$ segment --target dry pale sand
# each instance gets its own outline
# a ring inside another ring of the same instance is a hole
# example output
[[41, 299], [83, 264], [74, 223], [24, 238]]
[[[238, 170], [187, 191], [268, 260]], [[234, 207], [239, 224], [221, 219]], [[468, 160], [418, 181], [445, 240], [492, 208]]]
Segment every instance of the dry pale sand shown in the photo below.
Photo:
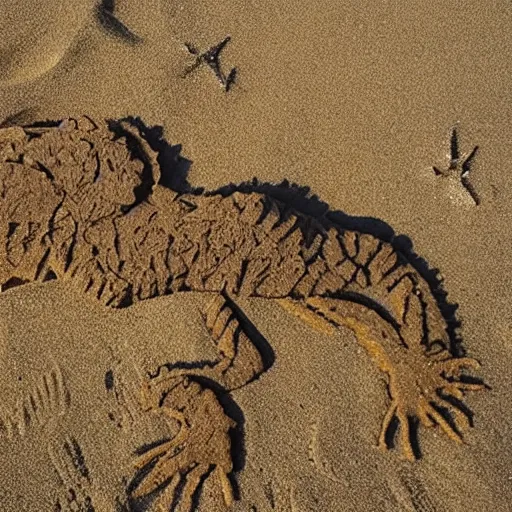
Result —
[[[512, 405], [512, 320], [510, 278], [512, 271], [512, 156], [511, 93], [512, 11], [508, 2], [413, 0], [406, 3], [345, 1], [179, 2], [122, 0], [77, 2], [14, 0], [3, 2], [0, 23], [0, 119], [5, 126], [85, 114], [101, 119], [138, 116], [148, 125], [160, 125], [168, 142], [182, 145], [182, 156], [191, 162], [176, 179], [210, 190], [257, 177], [266, 182], [289, 180], [309, 188], [332, 208], [358, 218], [352, 224], [385, 233], [390, 229], [370, 219], [378, 219], [414, 242], [414, 251], [441, 272], [450, 303], [458, 304], [459, 333], [469, 355], [483, 363], [479, 374], [492, 389], [467, 395], [464, 400], [473, 413], [474, 426], [464, 433], [465, 444], [456, 444], [438, 428], [418, 428], [422, 459], [412, 462], [401, 458], [398, 449], [382, 451], [376, 447], [381, 422], [389, 403], [385, 379], [348, 329], [324, 335], [266, 299], [241, 299], [237, 304], [272, 347], [275, 362], [259, 379], [229, 394], [226, 406], [239, 423], [235, 438], [236, 511], [512, 511]], [[160, 415], [143, 411], [137, 402], [146, 375], [165, 363], [204, 361], [216, 356], [201, 314], [211, 297], [204, 293], [178, 293], [141, 302], [122, 310], [107, 309], [63, 282], [52, 281], [13, 288], [0, 295], [0, 509], [7, 511], [97, 510], [157, 510], [157, 503], [128, 499], [137, 450], [174, 434]], [[203, 52], [230, 36], [220, 58], [222, 74], [236, 66], [236, 81], [227, 94], [205, 62], [184, 76], [194, 59], [185, 42]], [[222, 511], [224, 504], [218, 483], [209, 478], [202, 485], [197, 510]], [[461, 164], [476, 146], [480, 147], [471, 162], [470, 181], [481, 203], [477, 206], [457, 177]], [[447, 178], [435, 175], [433, 166], [446, 170], [450, 161], [450, 137], [456, 128], [460, 163]]]

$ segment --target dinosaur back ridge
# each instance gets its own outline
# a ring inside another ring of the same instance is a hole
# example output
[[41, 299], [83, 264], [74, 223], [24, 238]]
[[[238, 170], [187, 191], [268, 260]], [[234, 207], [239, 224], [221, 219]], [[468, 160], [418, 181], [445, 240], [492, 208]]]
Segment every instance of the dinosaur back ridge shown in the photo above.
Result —
[[64, 210], [74, 213], [73, 218], [88, 226], [95, 226], [90, 235], [106, 224], [103, 219], [115, 218], [128, 214], [132, 209], [151, 198], [156, 189], [164, 188], [169, 192], [157, 194], [169, 203], [177, 196], [228, 196], [238, 192], [245, 194], [261, 194], [266, 202], [277, 204], [280, 209], [297, 211], [326, 227], [335, 226], [371, 235], [391, 244], [427, 281], [446, 320], [454, 352], [460, 351], [460, 341], [457, 335], [456, 307], [447, 302], [440, 275], [415, 253], [410, 238], [397, 236], [389, 225], [375, 218], [350, 216], [342, 212], [333, 210], [307, 187], [284, 181], [280, 183], [265, 183], [256, 179], [238, 184], [231, 183], [212, 191], [191, 187], [186, 178], [191, 162], [179, 154], [182, 147], [167, 143], [160, 127], [148, 127], [138, 118], [131, 117], [118, 120], [98, 121], [86, 116], [58, 121], [44, 121], [22, 127], [14, 126], [0, 130], [0, 159], [2, 166], [0, 185], [5, 200], [0, 206], [0, 228], [6, 244], [0, 259], [10, 275], [0, 275], [0, 281], [6, 289], [6, 281], [11, 278], [12, 269], [16, 267], [16, 280], [9, 285], [46, 277], [49, 273], [44, 264], [49, 242], [61, 241], [56, 250], [62, 254], [69, 253], [76, 245], [75, 226]]

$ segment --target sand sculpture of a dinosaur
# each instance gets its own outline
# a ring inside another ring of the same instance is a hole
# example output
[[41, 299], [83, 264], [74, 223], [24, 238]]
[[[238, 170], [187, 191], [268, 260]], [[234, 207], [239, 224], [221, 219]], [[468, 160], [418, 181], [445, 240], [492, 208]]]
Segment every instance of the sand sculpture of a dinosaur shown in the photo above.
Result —
[[316, 327], [330, 329], [347, 326], [387, 378], [390, 402], [381, 427], [377, 445], [386, 448], [392, 422], [399, 422], [398, 441], [405, 458], [414, 459], [416, 454], [410, 428], [414, 420], [426, 427], [438, 427], [454, 441], [462, 442], [462, 429], [471, 423], [462, 400], [465, 391], [482, 389], [483, 385], [465, 377], [464, 370], [478, 368], [477, 360], [452, 354], [446, 321], [430, 287], [412, 264], [387, 241], [297, 212], [285, 204], [261, 193], [203, 194], [179, 193], [159, 184], [161, 171], [155, 152], [132, 124], [98, 122], [85, 117], [64, 120], [57, 126], [10, 127], [0, 131], [0, 282], [4, 288], [57, 277], [114, 309], [142, 300], [179, 291], [211, 292], [218, 295], [204, 315], [218, 353], [218, 359], [202, 366], [162, 369], [144, 385], [144, 406], [164, 414], [179, 429], [176, 436], [139, 456], [134, 465], [147, 470], [133, 490], [133, 497], [142, 497], [164, 486], [159, 500], [167, 507], [179, 501], [180, 510], [189, 510], [204, 478], [216, 478], [228, 507], [234, 499], [229, 476], [232, 471], [230, 430], [236, 425], [218, 401], [219, 388], [226, 393], [255, 379], [266, 369], [263, 357], [244, 329], [234, 301], [239, 297], [262, 297], [276, 301]]

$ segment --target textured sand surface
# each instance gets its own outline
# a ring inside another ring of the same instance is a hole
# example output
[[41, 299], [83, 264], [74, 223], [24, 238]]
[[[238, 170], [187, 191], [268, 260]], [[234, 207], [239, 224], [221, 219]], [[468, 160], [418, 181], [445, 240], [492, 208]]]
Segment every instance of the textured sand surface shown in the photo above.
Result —
[[[512, 187], [510, 134], [511, 38], [512, 13], [508, 2], [427, 2], [416, 0], [400, 6], [387, 2], [222, 2], [177, 2], [121, 0], [105, 3], [49, 1], [42, 8], [38, 2], [5, 1], [0, 27], [0, 121], [6, 126], [87, 113], [98, 118], [140, 117], [148, 125], [159, 125], [169, 143], [182, 145], [181, 153], [191, 164], [182, 166], [176, 180], [209, 190], [254, 178], [276, 183], [286, 179], [308, 187], [332, 208], [356, 217], [353, 227], [408, 236], [416, 253], [441, 272], [450, 303], [456, 303], [461, 336], [468, 354], [482, 362], [480, 373], [492, 390], [468, 394], [465, 401], [474, 415], [474, 426], [465, 433], [466, 444], [457, 445], [439, 430], [420, 427], [421, 461], [403, 461], [396, 450], [382, 452], [375, 447], [388, 400], [385, 379], [348, 329], [324, 335], [266, 299], [244, 299], [237, 304], [274, 349], [274, 365], [257, 380], [229, 394], [243, 431], [241, 456], [234, 459], [238, 498], [233, 511], [448, 511], [509, 510], [511, 498], [512, 415], [510, 407], [512, 315], [510, 305]], [[137, 401], [145, 375], [165, 363], [203, 361], [215, 356], [200, 313], [209, 299], [202, 293], [181, 293], [145, 301], [120, 311], [109, 310], [60, 281], [16, 287], [0, 294], [0, 408], [2, 415], [19, 418], [13, 431], [0, 430], [0, 509], [5, 510], [145, 510], [145, 503], [132, 505], [126, 497], [137, 449], [170, 436], [169, 428], [159, 415], [142, 411]], [[187, 75], [196, 58], [185, 46], [204, 52], [231, 36], [219, 57], [224, 76], [237, 67], [236, 81], [227, 94], [205, 61]], [[223, 510], [222, 495], [214, 481], [205, 481], [198, 510]], [[456, 176], [474, 146], [480, 147], [471, 162], [470, 180], [480, 199], [478, 207]], [[435, 174], [432, 167], [449, 168], [452, 131], [456, 128], [460, 160], [448, 179]], [[19, 403], [36, 404], [24, 413]]]

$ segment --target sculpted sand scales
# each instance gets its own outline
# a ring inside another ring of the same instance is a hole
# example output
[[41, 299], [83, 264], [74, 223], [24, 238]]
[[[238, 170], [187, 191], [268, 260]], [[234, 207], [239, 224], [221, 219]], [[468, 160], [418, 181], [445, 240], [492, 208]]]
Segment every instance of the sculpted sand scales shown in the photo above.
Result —
[[236, 425], [223, 408], [217, 396], [245, 385], [266, 370], [265, 358], [250, 337], [236, 303], [237, 297], [263, 297], [277, 302], [313, 326], [330, 332], [339, 327], [349, 328], [388, 380], [389, 404], [378, 435], [378, 445], [386, 449], [396, 436], [400, 451], [408, 460], [418, 457], [414, 426], [437, 427], [456, 442], [462, 442], [462, 430], [472, 422], [463, 400], [464, 391], [482, 389], [484, 385], [463, 372], [479, 366], [476, 360], [454, 354], [446, 321], [430, 287], [417, 270], [393, 245], [368, 234], [349, 230], [326, 219], [308, 216], [269, 196], [258, 193], [180, 193], [160, 184], [161, 176], [170, 170], [159, 166], [158, 156], [133, 124], [127, 121], [105, 122], [82, 117], [51, 125], [6, 128], [0, 131], [0, 282], [4, 290], [24, 283], [58, 278], [109, 307], [120, 308], [141, 300], [179, 291], [210, 292], [214, 298], [203, 315], [218, 354], [217, 359], [200, 367], [188, 366], [161, 368], [143, 385], [141, 407], [162, 414], [178, 432], [173, 438], [135, 457], [132, 496], [136, 500], [161, 489], [157, 498], [164, 509], [192, 510], [205, 478], [215, 480], [228, 508], [234, 500], [232, 485], [231, 431]]

